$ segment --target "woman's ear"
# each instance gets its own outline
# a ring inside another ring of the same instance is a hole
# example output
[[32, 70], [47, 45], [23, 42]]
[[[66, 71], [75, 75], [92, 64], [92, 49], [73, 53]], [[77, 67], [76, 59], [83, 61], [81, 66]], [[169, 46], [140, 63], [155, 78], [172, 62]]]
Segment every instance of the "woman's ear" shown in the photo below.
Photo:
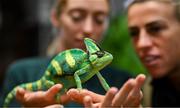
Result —
[[55, 9], [52, 9], [51, 12], [50, 19], [53, 26], [57, 28], [60, 27], [60, 22], [56, 13]]

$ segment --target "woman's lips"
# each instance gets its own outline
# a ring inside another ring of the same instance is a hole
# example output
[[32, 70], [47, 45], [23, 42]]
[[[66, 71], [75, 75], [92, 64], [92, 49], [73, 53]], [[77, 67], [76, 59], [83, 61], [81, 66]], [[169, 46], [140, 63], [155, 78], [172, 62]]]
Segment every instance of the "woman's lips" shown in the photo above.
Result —
[[160, 61], [160, 56], [154, 55], [149, 55], [145, 56], [141, 59], [144, 65], [148, 67], [150, 67], [158, 65]]

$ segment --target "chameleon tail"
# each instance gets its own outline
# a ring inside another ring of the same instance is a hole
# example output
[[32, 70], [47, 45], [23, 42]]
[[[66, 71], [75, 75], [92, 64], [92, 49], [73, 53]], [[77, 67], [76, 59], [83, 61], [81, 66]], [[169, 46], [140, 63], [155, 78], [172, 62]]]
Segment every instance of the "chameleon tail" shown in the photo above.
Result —
[[17, 87], [15, 88], [9, 93], [5, 99], [3, 107], [6, 108], [7, 108], [11, 101], [15, 96], [16, 95]]
[[17, 86], [10, 92], [8, 94], [5, 99], [3, 107], [5, 108], [8, 107], [8, 106], [12, 100], [16, 95], [17, 88], [24, 88], [25, 90], [32, 91], [42, 90], [43, 88], [43, 83], [41, 83], [45, 80], [41, 79], [32, 83], [20, 84], [22, 85]]

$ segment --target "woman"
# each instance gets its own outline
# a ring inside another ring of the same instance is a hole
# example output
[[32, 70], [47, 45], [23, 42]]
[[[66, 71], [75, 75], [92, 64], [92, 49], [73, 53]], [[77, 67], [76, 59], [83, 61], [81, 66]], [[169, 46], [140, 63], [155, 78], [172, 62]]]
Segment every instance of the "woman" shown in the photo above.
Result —
[[128, 25], [135, 49], [141, 61], [146, 68], [152, 78], [146, 85], [145, 88], [148, 89], [144, 91], [145, 96], [147, 100], [145, 102], [146, 106], [161, 107], [180, 107], [180, 66], [179, 62], [180, 56], [179, 57], [180, 49], [180, 42], [179, 44], [180, 36], [180, 0], [134, 0], [128, 7], [127, 11], [128, 15]]

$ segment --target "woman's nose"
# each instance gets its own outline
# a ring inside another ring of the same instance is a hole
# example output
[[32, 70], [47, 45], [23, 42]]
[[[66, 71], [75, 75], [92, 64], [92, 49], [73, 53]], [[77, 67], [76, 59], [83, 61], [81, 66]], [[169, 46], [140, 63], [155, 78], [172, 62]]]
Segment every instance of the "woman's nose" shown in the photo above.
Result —
[[93, 21], [91, 17], [88, 17], [85, 21], [83, 25], [83, 31], [84, 35], [85, 35], [89, 36], [93, 34], [94, 27], [93, 26]]
[[151, 39], [150, 35], [149, 35], [144, 31], [142, 31], [139, 36], [139, 38], [137, 42], [137, 48], [140, 49], [146, 49], [150, 47], [151, 47], [152, 43], [152, 39]]

